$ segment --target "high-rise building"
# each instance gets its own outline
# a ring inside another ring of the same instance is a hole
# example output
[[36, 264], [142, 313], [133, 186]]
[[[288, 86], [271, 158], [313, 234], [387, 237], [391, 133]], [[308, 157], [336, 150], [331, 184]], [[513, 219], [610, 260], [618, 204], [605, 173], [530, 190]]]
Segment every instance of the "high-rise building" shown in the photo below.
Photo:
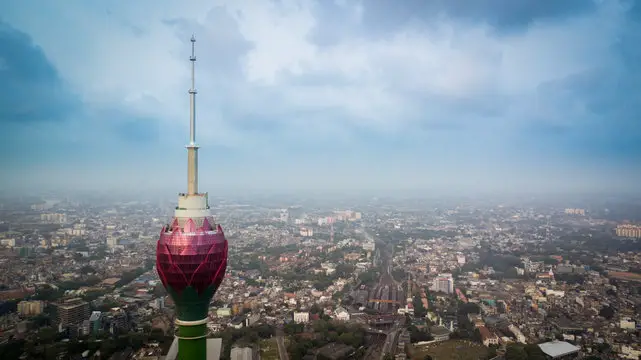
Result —
[[62, 327], [65, 327], [69, 325], [75, 325], [82, 324], [83, 321], [88, 319], [90, 312], [89, 303], [79, 298], [73, 298], [59, 303], [53, 304], [55, 312], [55, 319], [57, 324]]
[[448, 294], [452, 294], [454, 291], [454, 282], [452, 274], [446, 273], [448, 274], [440, 274], [435, 278], [433, 280], [431, 289], [434, 291], [447, 293]]
[[187, 146], [188, 154], [188, 192], [179, 194], [177, 207], [171, 223], [163, 227], [157, 245], [157, 271], [162, 282], [175, 304], [178, 330], [177, 341], [177, 359], [186, 360], [207, 360], [209, 343], [206, 339], [209, 303], [222, 282], [226, 270], [228, 249], [228, 243], [220, 225], [216, 224], [210, 212], [207, 193], [198, 193], [198, 146], [195, 141], [195, 102], [196, 98], [195, 81], [195, 39], [192, 35], [191, 73], [190, 104], [190, 140]]

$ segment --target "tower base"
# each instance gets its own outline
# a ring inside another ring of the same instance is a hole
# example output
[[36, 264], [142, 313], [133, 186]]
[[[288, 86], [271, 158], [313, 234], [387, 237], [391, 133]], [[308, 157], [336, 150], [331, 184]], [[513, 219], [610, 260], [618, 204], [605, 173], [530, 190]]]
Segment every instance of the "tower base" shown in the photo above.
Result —
[[[206, 360], [219, 360], [222, 353], [222, 338], [207, 338], [206, 341]], [[167, 360], [181, 360], [177, 357], [178, 355], [179, 341], [178, 337], [175, 337], [171, 345], [165, 358]]]

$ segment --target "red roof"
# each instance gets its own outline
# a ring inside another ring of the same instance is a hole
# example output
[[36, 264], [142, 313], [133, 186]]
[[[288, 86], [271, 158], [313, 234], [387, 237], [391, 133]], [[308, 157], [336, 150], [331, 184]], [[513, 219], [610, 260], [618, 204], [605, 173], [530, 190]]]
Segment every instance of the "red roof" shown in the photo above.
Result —
[[486, 339], [495, 337], [496, 336], [492, 334], [487, 327], [483, 326], [478, 327], [482, 339]]

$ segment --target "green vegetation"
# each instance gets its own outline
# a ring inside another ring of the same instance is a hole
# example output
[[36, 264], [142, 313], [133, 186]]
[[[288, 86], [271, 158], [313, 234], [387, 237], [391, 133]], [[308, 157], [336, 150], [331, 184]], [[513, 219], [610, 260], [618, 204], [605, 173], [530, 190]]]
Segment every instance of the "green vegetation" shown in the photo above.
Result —
[[54, 301], [60, 298], [64, 295], [64, 291], [58, 290], [60, 289], [55, 289], [49, 285], [44, 285], [38, 287], [35, 294], [33, 295], [33, 299], [36, 300], [50, 301]]
[[305, 325], [300, 323], [294, 323], [293, 322], [285, 324], [283, 329], [286, 335], [291, 335], [299, 334], [305, 331]]
[[398, 269], [394, 269], [391, 274], [393, 278], [397, 281], [402, 281], [406, 280], [407, 276], [407, 274], [403, 269], [397, 268]]
[[480, 264], [486, 266], [492, 267], [495, 271], [500, 272], [506, 272], [510, 269], [521, 265], [521, 261], [519, 257], [511, 255], [503, 255], [494, 253], [491, 251], [487, 251], [480, 254]]
[[380, 275], [378, 270], [373, 268], [363, 273], [362, 273], [358, 276], [358, 280], [363, 284], [372, 284], [377, 282], [379, 278]]
[[613, 318], [615, 314], [615, 310], [611, 307], [609, 306], [605, 306], [603, 307], [602, 307], [599, 313], [599, 316], [603, 317], [609, 320]]
[[91, 290], [86, 292], [80, 297], [85, 301], [89, 302], [93, 301], [106, 294], [107, 290]]
[[428, 341], [433, 340], [433, 337], [426, 331], [419, 330], [416, 326], [412, 325], [408, 327], [408, 330], [410, 334], [410, 341], [411, 343], [415, 343], [423, 341]]
[[427, 314], [427, 310], [423, 305], [420, 295], [415, 295], [413, 298], [414, 316], [418, 318], [424, 318]]
[[506, 348], [506, 352], [505, 356], [506, 360], [542, 360], [547, 359], [545, 355], [536, 344], [530, 344], [526, 345], [518, 344], [509, 344]]
[[559, 273], [555, 274], [555, 279], [558, 281], [565, 282], [572, 285], [580, 285], [584, 284], [585, 280], [586, 279], [584, 275], [578, 274], [557, 274]]
[[344, 278], [348, 278], [354, 275], [355, 268], [356, 267], [350, 264], [342, 263], [336, 266], [336, 270], [335, 274], [337, 277]]
[[332, 342], [337, 342], [357, 348], [365, 344], [365, 331], [359, 326], [354, 326], [332, 321], [321, 320], [314, 323], [313, 328], [315, 334], [299, 333], [292, 336], [288, 347], [288, 351], [292, 359], [301, 359], [310, 350], [321, 347]]
[[97, 271], [94, 268], [88, 265], [84, 265], [86, 266], [81, 267], [80, 272], [83, 274], [95, 273]]
[[125, 271], [118, 282], [116, 283], [116, 287], [120, 287], [128, 284], [143, 274], [147, 271], [145, 268], [136, 268], [136, 269], [129, 271]]
[[241, 346], [246, 345], [250, 346], [258, 342], [262, 339], [270, 339], [274, 334], [274, 328], [268, 325], [258, 325], [260, 326], [246, 327], [238, 329], [229, 328], [222, 332], [216, 334], [212, 337], [222, 338], [223, 346], [223, 350], [221, 356], [221, 360], [230, 359], [232, 345], [236, 344]]
[[278, 360], [280, 359], [277, 342], [275, 338], [260, 341], [260, 356], [261, 360]]
[[426, 346], [410, 346], [410, 359], [421, 360], [426, 359], [429, 355], [432, 359], [443, 360], [475, 360], [487, 358], [488, 349], [480, 344], [469, 342], [471, 341], [459, 340], [450, 340]]
[[462, 303], [462, 301], [459, 305], [458, 309], [458, 313], [461, 315], [465, 315], [466, 316], [469, 314], [480, 314], [480, 308], [477, 304], [473, 303]]
[[268, 265], [264, 261], [260, 260], [256, 254], [248, 258], [243, 256], [239, 256], [234, 263], [240, 265], [239, 269], [245, 271], [252, 270], [256, 270], [260, 272], [263, 277], [267, 277], [271, 274]]
[[57, 359], [66, 352], [68, 357], [78, 355], [87, 350], [93, 353], [100, 349], [102, 358], [109, 358], [113, 353], [129, 348], [137, 350], [147, 343], [152, 342], [157, 342], [164, 346], [168, 346], [174, 338], [170, 336], [165, 336], [160, 332], [153, 332], [149, 335], [140, 333], [131, 333], [118, 336], [114, 336], [110, 334], [104, 334], [99, 338], [85, 338], [77, 339], [67, 342], [61, 342], [62, 338], [62, 334], [57, 333], [53, 328], [47, 327], [43, 327], [37, 331], [37, 333], [25, 340], [16, 340], [0, 345], [0, 359], [18, 359], [23, 352], [26, 352], [28, 359], [37, 359], [50, 360]]
[[19, 359], [24, 350], [26, 342], [25, 340], [13, 340], [15, 341], [10, 341], [4, 344], [0, 345], [0, 359]]

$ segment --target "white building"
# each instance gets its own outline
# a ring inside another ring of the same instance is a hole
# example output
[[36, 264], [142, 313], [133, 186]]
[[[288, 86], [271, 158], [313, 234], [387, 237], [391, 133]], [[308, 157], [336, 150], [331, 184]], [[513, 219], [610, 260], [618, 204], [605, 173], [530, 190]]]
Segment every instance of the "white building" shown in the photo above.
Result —
[[348, 311], [342, 307], [339, 306], [334, 312], [334, 317], [336, 320], [343, 321], [349, 321], [350, 319], [350, 315]]
[[443, 273], [445, 274], [440, 274], [433, 280], [431, 290], [438, 292], [443, 292], [451, 295], [454, 291], [454, 282], [453, 277], [451, 273]]
[[636, 322], [633, 320], [629, 318], [624, 318], [620, 320], [620, 324], [619, 325], [621, 329], [631, 330], [635, 330], [636, 326]]
[[555, 340], [555, 341], [546, 342], [538, 345], [544, 354], [553, 359], [558, 358], [569, 356], [572, 356], [579, 353], [580, 348], [577, 347], [567, 342]]
[[546, 289], [546, 291], [545, 292], [547, 297], [554, 296], [560, 297], [564, 297], [565, 295], [565, 291], [561, 290], [556, 290]]
[[248, 347], [234, 347], [231, 349], [230, 358], [232, 360], [252, 360], [253, 358], [253, 353], [252, 348]]
[[520, 329], [513, 324], [511, 324], [508, 328], [512, 333], [515, 337], [518, 342], [524, 344], [526, 344], [526, 338], [522, 332], [521, 333]]
[[309, 312], [294, 312], [293, 317], [294, 322], [297, 323], [308, 323], [309, 321]]
[[373, 252], [375, 249], [375, 242], [367, 242], [362, 245], [363, 250], [366, 251]]
[[303, 237], [312, 237], [314, 233], [313, 230], [314, 229], [308, 228], [303, 227], [301, 228], [300, 229], [300, 235]]
[[114, 248], [118, 246], [118, 238], [113, 236], [107, 236], [106, 243], [109, 248]]

